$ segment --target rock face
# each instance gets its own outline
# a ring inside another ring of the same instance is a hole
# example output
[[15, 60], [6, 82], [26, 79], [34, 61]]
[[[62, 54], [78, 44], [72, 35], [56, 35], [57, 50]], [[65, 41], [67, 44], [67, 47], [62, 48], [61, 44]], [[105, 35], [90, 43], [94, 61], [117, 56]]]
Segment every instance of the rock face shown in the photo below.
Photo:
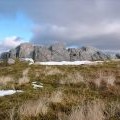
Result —
[[51, 46], [50, 46], [49, 50], [51, 51], [51, 60], [54, 61], [59, 61], [57, 62], [62, 61], [69, 61], [70, 59], [69, 52], [68, 52], [63, 44], [55, 44]]
[[70, 61], [76, 61], [81, 60], [78, 58], [80, 58], [79, 54], [80, 50], [79, 49], [71, 48], [69, 49], [68, 49], [70, 56]]
[[14, 49], [11, 49], [9, 52], [9, 57], [14, 59], [17, 58], [29, 58], [33, 57], [34, 46], [33, 45], [28, 43], [25, 43], [20, 45]]
[[106, 54], [105, 54], [99, 50], [95, 48], [91, 47], [82, 47], [79, 53], [80, 59], [81, 60], [92, 60], [90, 61], [95, 60], [105, 60], [110, 59], [110, 56]]
[[13, 59], [20, 58], [18, 59], [25, 58], [29, 58], [33, 59], [33, 60], [38, 62], [55, 61], [59, 62], [60, 61], [77, 61], [88, 60], [92, 61], [101, 60], [107, 60], [112, 58], [108, 55], [95, 48], [91, 47], [74, 48], [65, 49], [67, 48], [62, 44], [56, 44], [49, 46], [51, 47], [41, 46], [35, 46], [29, 43], [24, 43], [13, 49], [8, 52], [7, 52], [1, 54], [1, 59], [9, 59], [9, 58]]
[[33, 58], [35, 61], [39, 61], [44, 62], [53, 60], [52, 59], [51, 52], [47, 47], [39, 46], [35, 46], [34, 49], [34, 54]]
[[70, 60], [72, 61], [74, 61], [81, 60], [79, 61], [86, 60], [94, 61], [99, 60], [104, 60], [111, 59], [111, 57], [109, 55], [105, 54], [99, 50], [95, 48], [91, 47], [83, 47], [79, 49], [71, 48], [73, 49], [69, 49], [70, 53]]
[[119, 60], [120, 58], [120, 53], [116, 54], [116, 56]]
[[8, 52], [3, 52], [0, 57], [1, 59], [6, 60], [10, 57], [10, 53]]
[[21, 58], [32, 58], [33, 57], [34, 47], [32, 44], [26, 43], [24, 44], [22, 44], [16, 48], [16, 57]]

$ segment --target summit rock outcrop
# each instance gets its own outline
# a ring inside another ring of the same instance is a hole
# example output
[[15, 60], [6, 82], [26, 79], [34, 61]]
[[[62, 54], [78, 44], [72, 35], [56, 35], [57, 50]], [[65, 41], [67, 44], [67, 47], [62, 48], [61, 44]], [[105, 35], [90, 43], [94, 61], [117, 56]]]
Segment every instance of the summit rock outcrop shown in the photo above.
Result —
[[39, 62], [54, 61], [60, 62], [61, 61], [77, 61], [88, 60], [93, 61], [102, 60], [106, 60], [111, 59], [110, 55], [106, 54], [98, 49], [91, 47], [74, 48], [67, 48], [62, 44], [56, 44], [49, 46], [45, 46], [35, 45], [28, 43], [23, 43], [21, 44], [15, 48], [10, 50], [9, 52], [5, 52], [1, 54], [1, 59], [7, 59], [12, 58], [10, 59], [23, 58], [31, 58], [35, 61]]

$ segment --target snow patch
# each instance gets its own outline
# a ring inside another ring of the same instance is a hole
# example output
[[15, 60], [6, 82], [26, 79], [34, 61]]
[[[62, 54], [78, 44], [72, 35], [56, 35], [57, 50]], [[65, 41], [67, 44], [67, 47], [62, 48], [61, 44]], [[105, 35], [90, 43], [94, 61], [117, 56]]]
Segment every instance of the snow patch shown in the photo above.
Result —
[[37, 84], [36, 80], [35, 82], [32, 82], [32, 84]]
[[37, 82], [32, 82], [33, 88], [35, 89], [39, 88], [43, 88], [43, 84], [41, 83], [40, 82], [38, 86]]
[[29, 62], [29, 66], [30, 65], [34, 64], [34, 60], [31, 58], [20, 58], [20, 62], [21, 61], [25, 62], [23, 61], [28, 62]]
[[0, 96], [3, 96], [10, 95], [20, 92], [24, 92], [21, 90], [0, 90]]
[[65, 61], [57, 62], [52, 61], [48, 62], [37, 62], [34, 64], [45, 65], [82, 65], [87, 64], [88, 65], [92, 65], [100, 63], [103, 63], [103, 61], [72, 61], [74, 62], [69, 61]]

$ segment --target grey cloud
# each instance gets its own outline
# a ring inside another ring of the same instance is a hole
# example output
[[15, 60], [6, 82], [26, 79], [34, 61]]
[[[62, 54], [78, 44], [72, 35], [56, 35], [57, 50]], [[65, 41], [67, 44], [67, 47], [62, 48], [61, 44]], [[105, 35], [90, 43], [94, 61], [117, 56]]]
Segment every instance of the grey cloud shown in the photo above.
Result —
[[85, 25], [69, 27], [53, 26], [49, 25], [45, 27], [44, 25], [42, 26], [38, 26], [34, 29], [33, 34], [34, 32], [34, 38], [33, 36], [32, 42], [39, 44], [48, 44], [56, 42], [60, 42], [65, 43], [70, 46], [73, 45], [80, 45], [78, 46], [85, 45], [90, 45], [101, 48], [115, 49], [116, 47], [119, 48], [120, 39], [120, 23], [110, 23], [112, 24], [105, 23], [101, 23], [103, 24], [93, 25], [95, 26], [91, 25], [87, 26]]
[[18, 11], [22, 11], [25, 14], [34, 22], [35, 26], [32, 31], [33, 32], [33, 36], [30, 41], [34, 43], [45, 44], [49, 44], [55, 42], [64, 42], [68, 45], [79, 45], [83, 44], [87, 45], [87, 44], [96, 46], [102, 48], [107, 48], [112, 49], [119, 48], [120, 40], [120, 35], [119, 37], [120, 31], [120, 1], [118, 0], [43, 0], [11, 0], [12, 1], [6, 0], [2, 1], [2, 0], [0, 2], [0, 15], [13, 16], [15, 16]]
[[120, 39], [113, 34], [109, 34], [107, 35], [103, 35], [91, 37], [86, 37], [82, 38], [80, 42], [76, 41], [71, 42], [69, 45], [73, 44], [77, 44], [79, 46], [92, 46], [105, 50], [111, 50], [109, 49], [114, 50], [120, 50]]
[[18, 11], [22, 11], [35, 21], [35, 23], [46, 23], [63, 25], [64, 24], [71, 24], [76, 22], [79, 23], [87, 23], [92, 22], [92, 23], [103, 20], [111, 20], [116, 18], [120, 18], [119, 12], [120, 8], [120, 1], [118, 0], [115, 1], [111, 0], [43, 0], [23, 0], [17, 1], [19, 0], [13, 0], [9, 1], [7, 0], [3, 0], [5, 1], [0, 1], [0, 13], [3, 14], [7, 13], [8, 14], [14, 14]]

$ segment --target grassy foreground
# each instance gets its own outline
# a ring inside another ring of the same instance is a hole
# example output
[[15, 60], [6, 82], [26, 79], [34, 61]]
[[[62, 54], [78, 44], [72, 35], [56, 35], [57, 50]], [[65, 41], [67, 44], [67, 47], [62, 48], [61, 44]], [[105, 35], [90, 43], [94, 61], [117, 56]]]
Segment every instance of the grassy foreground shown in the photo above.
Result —
[[[102, 64], [96, 65], [91, 65], [69, 66], [47, 66], [33, 65], [29, 66], [28, 64], [22, 63], [17, 62], [17, 63], [13, 65], [9, 65], [1, 63], [0, 66], [0, 89], [3, 90], [8, 89], [23, 90], [23, 92], [8, 96], [0, 97], [0, 120], [120, 120], [120, 62], [107, 62]], [[43, 88], [33, 88], [32, 82], [36, 82], [38, 85], [43, 84]]]

